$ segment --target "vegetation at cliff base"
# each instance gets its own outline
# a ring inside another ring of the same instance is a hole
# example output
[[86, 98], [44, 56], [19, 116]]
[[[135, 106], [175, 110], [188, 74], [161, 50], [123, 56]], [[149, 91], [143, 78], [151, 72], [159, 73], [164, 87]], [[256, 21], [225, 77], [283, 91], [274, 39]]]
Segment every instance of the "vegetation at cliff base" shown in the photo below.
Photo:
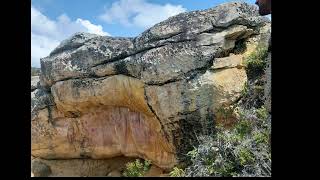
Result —
[[184, 170], [177, 167], [174, 167], [172, 171], [169, 173], [170, 177], [184, 177], [185, 175], [185, 171]]
[[265, 78], [266, 59], [268, 55], [266, 47], [261, 47], [246, 58], [246, 69], [248, 76], [248, 81], [245, 85], [241, 95], [241, 99], [235, 104], [229, 107], [225, 107], [217, 112], [216, 118], [230, 119], [236, 111], [237, 117], [237, 121], [229, 129], [217, 124], [215, 133], [207, 135], [201, 135], [198, 137], [199, 145], [191, 150], [187, 154], [191, 162], [185, 169], [174, 169], [172, 174], [179, 174], [176, 172], [183, 172], [184, 176], [191, 177], [211, 176], [218, 177], [242, 177], [271, 176], [271, 115], [264, 106], [265, 102], [264, 91], [266, 81]]
[[130, 162], [126, 164], [126, 168], [124, 172], [123, 171], [123, 176], [128, 177], [140, 177], [144, 176], [149, 169], [150, 169], [151, 161], [147, 160], [143, 161], [145, 162], [140, 162], [139, 158], [138, 160], [137, 158], [134, 162]]
[[192, 164], [185, 169], [185, 175], [190, 177], [201, 176], [216, 176], [220, 177], [233, 176], [233, 177], [240, 176], [271, 176], [271, 144], [270, 146], [271, 125], [269, 117], [260, 115], [265, 113], [265, 109], [261, 107], [261, 109], [241, 111], [241, 119], [232, 129], [228, 130], [217, 128], [216, 134], [209, 136], [199, 136], [200, 145], [192, 150], [188, 154], [192, 162]]

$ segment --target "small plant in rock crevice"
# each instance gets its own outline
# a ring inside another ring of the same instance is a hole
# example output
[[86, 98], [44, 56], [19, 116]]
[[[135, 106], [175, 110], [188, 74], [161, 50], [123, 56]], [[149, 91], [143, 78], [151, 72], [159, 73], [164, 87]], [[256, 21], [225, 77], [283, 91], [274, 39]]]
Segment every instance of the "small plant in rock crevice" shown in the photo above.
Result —
[[184, 170], [177, 167], [174, 167], [172, 171], [169, 173], [170, 177], [184, 177], [185, 175], [185, 174]]
[[140, 162], [139, 158], [138, 160], [137, 158], [134, 162], [130, 162], [126, 164], [126, 168], [124, 172], [123, 171], [123, 176], [128, 177], [141, 177], [145, 175], [150, 168], [151, 162], [152, 161], [146, 160], [144, 162]]
[[254, 79], [264, 74], [264, 71], [266, 67], [266, 59], [268, 55], [267, 47], [263, 46], [261, 46], [257, 48], [257, 50], [250, 54], [245, 60], [245, 65], [247, 73], [248, 78], [250, 79]]

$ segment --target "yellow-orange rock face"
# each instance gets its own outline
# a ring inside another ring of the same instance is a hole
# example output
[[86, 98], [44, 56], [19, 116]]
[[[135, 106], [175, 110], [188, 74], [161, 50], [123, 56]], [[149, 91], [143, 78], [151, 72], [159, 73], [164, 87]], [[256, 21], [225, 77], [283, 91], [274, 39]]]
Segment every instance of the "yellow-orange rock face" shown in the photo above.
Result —
[[[145, 101], [143, 84], [139, 84], [139, 81], [125, 76], [114, 76], [98, 82], [90, 82], [92, 86], [88, 86], [70, 87], [74, 82], [67, 81], [54, 85], [52, 89], [53, 94], [57, 107], [50, 112], [52, 119], [45, 118], [49, 117], [47, 109], [39, 111], [38, 118], [32, 122], [32, 155], [48, 159], [62, 159], [88, 157], [96, 159], [103, 159], [122, 155], [150, 159], [155, 164], [163, 168], [168, 168], [173, 166], [176, 162], [175, 152], [174, 148], [167, 140], [163, 134], [160, 123], [157, 119], [150, 111]], [[94, 97], [91, 93], [97, 93]]]

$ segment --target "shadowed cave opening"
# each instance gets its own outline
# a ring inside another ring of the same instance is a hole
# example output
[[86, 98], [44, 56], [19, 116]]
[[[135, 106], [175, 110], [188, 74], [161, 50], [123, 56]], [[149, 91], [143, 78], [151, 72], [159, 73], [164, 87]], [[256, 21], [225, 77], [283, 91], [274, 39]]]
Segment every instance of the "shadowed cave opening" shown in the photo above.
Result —
[[[131, 168], [128, 168], [129, 164], [135, 163], [138, 160], [143, 163], [146, 160], [136, 157], [116, 156], [116, 157], [105, 159], [99, 159], [99, 160], [87, 158], [75, 159], [48, 160], [35, 158], [32, 162], [32, 174], [37, 176], [50, 177], [59, 177], [64, 176], [77, 177], [100, 176], [119, 177], [124, 176], [126, 171]], [[148, 168], [145, 174], [147, 176], [158, 176], [166, 174], [168, 172], [161, 168], [151, 164]]]

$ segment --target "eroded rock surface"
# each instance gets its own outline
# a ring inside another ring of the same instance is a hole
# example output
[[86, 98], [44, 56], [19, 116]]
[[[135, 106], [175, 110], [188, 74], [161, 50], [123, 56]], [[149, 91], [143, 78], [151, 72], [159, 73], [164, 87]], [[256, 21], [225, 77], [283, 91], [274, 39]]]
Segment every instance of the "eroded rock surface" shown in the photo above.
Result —
[[40, 81], [39, 76], [32, 76], [31, 79], [31, 91], [33, 91], [39, 87], [40, 85]]
[[121, 172], [125, 169], [125, 164], [129, 162], [134, 161], [134, 158], [120, 157], [115, 157], [113, 158], [100, 160], [88, 159], [78, 159], [56, 160], [48, 160], [37, 158], [32, 161], [32, 170], [33, 176], [38, 177], [83, 177], [96, 176], [100, 177], [107, 176], [113, 176], [118, 177], [122, 176]]
[[101, 36], [85, 33], [78, 33], [63, 42], [47, 57], [41, 59], [41, 67], [40, 84], [31, 86], [32, 142], [32, 155], [44, 159], [69, 159], [78, 158], [103, 159], [120, 156], [138, 157], [151, 160], [153, 164], [163, 168], [171, 168], [179, 162], [196, 141], [196, 135], [209, 133], [213, 131], [215, 111], [221, 106], [231, 104], [241, 98], [241, 92], [247, 80], [242, 60], [253, 51], [261, 43], [267, 44], [270, 33], [270, 23], [267, 18], [259, 16], [255, 6], [244, 3], [226, 3], [210, 9], [179, 14], [153, 26], [135, 38], [120, 38]]

